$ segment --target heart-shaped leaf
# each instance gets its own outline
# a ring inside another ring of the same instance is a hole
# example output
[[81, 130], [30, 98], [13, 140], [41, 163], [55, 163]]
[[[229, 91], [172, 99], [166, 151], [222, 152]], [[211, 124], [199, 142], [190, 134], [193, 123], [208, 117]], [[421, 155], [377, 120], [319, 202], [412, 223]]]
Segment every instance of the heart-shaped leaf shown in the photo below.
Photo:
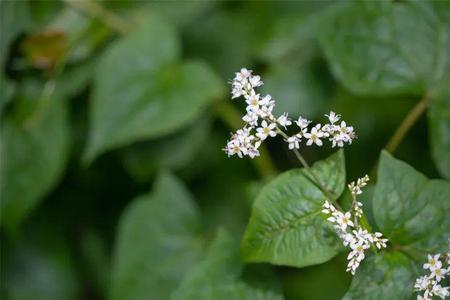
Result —
[[254, 203], [250, 220], [246, 230], [242, 246], [243, 258], [249, 262], [269, 262], [275, 264], [301, 267], [325, 262], [337, 254], [341, 246], [334, 231], [329, 223], [321, 215], [322, 205], [327, 200], [335, 201], [343, 191], [345, 186], [345, 167], [344, 154], [342, 150], [322, 161], [315, 163], [312, 168], [312, 172], [320, 179], [334, 199], [329, 199], [311, 180], [308, 171], [304, 169], [291, 170], [280, 175], [261, 190], [260, 194]]
[[373, 209], [375, 220], [381, 232], [389, 238], [392, 243], [417, 247], [429, 253], [434, 252], [445, 251], [448, 245], [450, 222], [450, 183], [443, 180], [430, 180], [407, 164], [394, 158], [386, 152], [382, 152], [379, 166], [378, 177], [373, 200]]

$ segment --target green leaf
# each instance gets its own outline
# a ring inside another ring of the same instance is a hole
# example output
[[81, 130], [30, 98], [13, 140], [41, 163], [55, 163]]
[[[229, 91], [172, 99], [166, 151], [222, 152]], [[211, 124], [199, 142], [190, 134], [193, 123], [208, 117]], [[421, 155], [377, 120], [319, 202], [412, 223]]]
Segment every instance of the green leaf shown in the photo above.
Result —
[[239, 256], [239, 248], [238, 244], [227, 232], [223, 230], [219, 232], [217, 237], [209, 248], [203, 261], [190, 271], [179, 286], [172, 295], [171, 300], [237, 300], [281, 300], [282, 296], [269, 290], [259, 290], [252, 287], [239, 278], [242, 269]]
[[290, 116], [295, 117], [300, 115], [315, 116], [322, 111], [322, 108], [330, 96], [324, 83], [324, 74], [319, 72], [321, 66], [319, 61], [311, 61], [297, 65], [290, 60], [289, 63], [273, 65], [264, 78], [264, 83], [263, 90], [271, 94], [277, 102], [274, 113], [280, 115], [286, 111]]
[[198, 211], [190, 194], [177, 179], [166, 173], [162, 173], [157, 179], [154, 192], [135, 199], [123, 214], [120, 220], [112, 270], [112, 291], [111, 298], [119, 300], [157, 299], [161, 300], [168, 299], [170, 293], [175, 287], [187, 270], [198, 261], [202, 252], [203, 242], [199, 235], [200, 228]]
[[5, 277], [5, 290], [1, 293], [6, 292], [7, 296], [4, 299], [15, 300], [74, 300], [80, 298], [81, 287], [77, 272], [77, 266], [72, 255], [72, 250], [69, 241], [71, 237], [64, 235], [63, 229], [44, 219], [39, 219], [30, 224], [20, 238], [9, 245], [5, 240], [2, 240], [2, 272]]
[[0, 162], [1, 185], [0, 192], [2, 196], [1, 206], [2, 212], [2, 224], [10, 230], [14, 230], [18, 224], [22, 221], [53, 187], [58, 181], [64, 170], [69, 150], [69, 130], [67, 118], [66, 104], [64, 100], [59, 98], [44, 98], [38, 99], [25, 97], [16, 100], [19, 108], [30, 111], [24, 118], [16, 108], [16, 115], [9, 115], [2, 120], [1, 127], [0, 144], [2, 156]]
[[375, 220], [381, 232], [393, 243], [404, 245], [411, 245], [428, 252], [444, 251], [448, 245], [450, 222], [450, 183], [443, 180], [430, 180], [407, 164], [394, 158], [386, 152], [382, 152], [378, 175], [378, 180], [375, 190], [373, 201], [373, 208]]
[[440, 99], [435, 99], [432, 103], [428, 112], [430, 143], [433, 157], [437, 168], [442, 176], [450, 181], [450, 90], [449, 93]]
[[1, 22], [0, 31], [0, 67], [2, 74], [4, 69], [4, 65], [8, 55], [10, 45], [14, 38], [30, 24], [30, 17], [28, 9], [28, 3], [24, 1], [0, 1], [0, 18]]
[[220, 96], [222, 92], [222, 85], [213, 71], [204, 63], [197, 61], [186, 62], [182, 64], [178, 63], [180, 48], [176, 33], [167, 25], [157, 18], [153, 18], [134, 32], [114, 44], [100, 60], [95, 80], [91, 110], [91, 129], [89, 141], [84, 159], [87, 163], [104, 151], [119, 147], [140, 140], [159, 137], [173, 132], [194, 121], [211, 101]]
[[337, 6], [327, 14], [324, 14], [322, 25], [319, 31], [319, 40], [335, 75], [347, 89], [359, 94], [374, 95], [383, 95], [397, 93], [409, 93], [422, 94], [435, 86], [445, 74], [450, 42], [446, 36], [445, 27], [427, 1], [413, 1], [404, 3], [381, 1], [362, 1], [345, 3]]
[[391, 299], [400, 300], [415, 299], [413, 286], [417, 273], [414, 263], [408, 258], [400, 252], [383, 252], [366, 258], [358, 269], [356, 274], [352, 282], [349, 290], [342, 300], [368, 300]]
[[204, 145], [210, 129], [210, 121], [206, 117], [188, 127], [172, 135], [155, 140], [144, 142], [127, 148], [124, 153], [124, 164], [130, 174], [139, 181], [145, 182], [159, 169], [179, 169], [187, 165], [196, 157], [198, 153]]
[[[322, 263], [330, 259], [338, 253], [341, 246], [332, 227], [321, 215], [322, 205], [328, 199], [319, 188], [308, 179], [309, 175], [305, 169], [294, 169], [282, 174], [263, 188], [260, 194], [254, 203], [250, 220], [246, 230], [242, 246], [243, 258], [249, 262], [269, 262], [274, 264], [300, 267]], [[344, 190], [345, 184], [345, 163], [344, 154], [342, 149], [328, 158], [313, 165], [312, 170], [332, 195], [334, 202]]]

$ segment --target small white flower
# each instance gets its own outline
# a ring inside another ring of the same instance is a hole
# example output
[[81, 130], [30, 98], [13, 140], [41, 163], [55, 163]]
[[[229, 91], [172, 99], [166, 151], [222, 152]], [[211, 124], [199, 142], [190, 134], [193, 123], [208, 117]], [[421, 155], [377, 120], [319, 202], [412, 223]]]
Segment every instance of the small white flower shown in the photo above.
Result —
[[331, 124], [333, 124], [339, 121], [339, 120], [341, 116], [332, 111], [330, 111], [329, 115], [325, 114], [325, 116], [327, 116]]
[[278, 124], [279, 124], [285, 128], [286, 130], [286, 127], [291, 125], [292, 123], [290, 119], [289, 120], [288, 115], [287, 113], [283, 113], [277, 120]]
[[263, 120], [260, 128], [257, 128], [257, 131], [256, 136], [260, 138], [261, 140], [265, 140], [268, 136], [274, 137], [276, 136], [276, 132], [273, 130], [276, 128], [276, 124], [274, 123], [266, 124], [268, 123], [264, 120]]
[[255, 95], [250, 95], [246, 100], [247, 105], [248, 103], [246, 110], [252, 112], [256, 112], [259, 110], [260, 102], [260, 98], [259, 94], [253, 94]]
[[322, 146], [324, 142], [320, 141], [324, 134], [323, 133], [320, 129], [321, 128], [321, 124], [317, 124], [316, 126], [312, 128], [310, 133], [305, 133], [304, 136], [308, 140], [306, 144], [307, 145], [309, 146], [313, 144], [314, 143], [318, 146]]
[[242, 118], [242, 120], [251, 126], [257, 126], [258, 118], [258, 114], [252, 111], [248, 111], [246, 115]]
[[433, 269], [441, 268], [442, 266], [442, 264], [440, 260], [439, 261], [440, 254], [435, 254], [437, 255], [428, 255], [428, 262], [423, 265], [424, 270], [425, 269], [429, 269], [431, 271], [435, 270]]
[[438, 283], [439, 282], [445, 277], [447, 271], [448, 270], [440, 268], [436, 268], [432, 270], [431, 271], [431, 277], [434, 277]]
[[432, 289], [432, 293], [437, 296], [441, 298], [441, 299], [445, 299], [446, 297], [450, 295], [449, 290], [450, 287], [442, 287], [441, 285], [437, 284], [435, 284]]
[[299, 145], [300, 139], [296, 136], [292, 136], [290, 137], [285, 141], [289, 143], [288, 147], [290, 150], [297, 149], [299, 149]]
[[311, 122], [312, 121], [310, 121], [305, 118], [303, 118], [300, 116], [296, 122], [295, 120], [295, 122], [300, 129], [304, 129], [308, 127]]
[[249, 79], [249, 83], [250, 83], [252, 87], [258, 87], [264, 84], [263, 83], [261, 80], [260, 76], [251, 76]]
[[430, 278], [427, 276], [422, 276], [418, 278], [417, 278], [414, 285], [414, 288], [418, 291], [426, 290], [430, 284], [431, 282]]
[[339, 212], [336, 217], [336, 220], [341, 229], [341, 230], [345, 231], [347, 227], [348, 226], [353, 227], [354, 225], [354, 224], [351, 220], [351, 216], [350, 212], [342, 213]]

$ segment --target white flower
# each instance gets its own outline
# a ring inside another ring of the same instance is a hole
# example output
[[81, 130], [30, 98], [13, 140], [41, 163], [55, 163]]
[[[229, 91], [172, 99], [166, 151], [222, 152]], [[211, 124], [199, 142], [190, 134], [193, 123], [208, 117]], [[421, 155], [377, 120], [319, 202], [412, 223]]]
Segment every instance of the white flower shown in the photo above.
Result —
[[248, 105], [246, 109], [251, 112], [258, 112], [260, 104], [260, 98], [259, 94], [252, 94], [254, 95], [250, 95], [246, 100], [246, 102]]
[[431, 282], [430, 278], [427, 276], [422, 276], [418, 278], [417, 278], [414, 285], [414, 288], [418, 291], [426, 290], [430, 284]]
[[436, 268], [432, 270], [431, 271], [431, 277], [434, 277], [438, 283], [439, 282], [445, 277], [447, 271], [448, 270], [440, 268]]
[[441, 299], [445, 299], [446, 297], [450, 295], [449, 291], [449, 287], [442, 287], [441, 285], [437, 284], [435, 284], [432, 289], [432, 293], [437, 296], [441, 298]]
[[290, 119], [289, 120], [288, 115], [287, 113], [283, 113], [277, 120], [278, 124], [279, 124], [285, 128], [286, 130], [286, 127], [291, 125], [292, 123]]
[[339, 212], [336, 217], [336, 220], [341, 230], [345, 231], [347, 227], [348, 226], [353, 227], [354, 225], [352, 221], [351, 220], [351, 216], [350, 212], [342, 213]]
[[437, 268], [441, 268], [442, 266], [441, 260], [440, 262], [439, 260], [440, 254], [435, 254], [437, 255], [428, 255], [428, 262], [423, 265], [424, 270], [425, 269], [430, 269], [428, 270], [432, 271]]
[[428, 254], [428, 261], [423, 266], [423, 268], [430, 271], [429, 275], [422, 276], [416, 279], [414, 286], [415, 291], [424, 291], [422, 295], [418, 295], [416, 299], [432, 299], [434, 295], [443, 299], [449, 296], [449, 287], [443, 287], [439, 284], [446, 276], [450, 271], [442, 267], [442, 263], [440, 258], [447, 262], [450, 258], [445, 254], [436, 254], [434, 255]]
[[313, 144], [314, 143], [319, 146], [322, 146], [323, 144], [323, 143], [320, 139], [322, 138], [324, 134], [323, 133], [320, 129], [321, 128], [321, 124], [317, 124], [316, 126], [312, 128], [310, 133], [305, 133], [304, 136], [308, 140], [306, 144], [307, 145], [309, 146]]
[[249, 83], [250, 83], [252, 87], [258, 87], [264, 84], [263, 83], [260, 79], [261, 79], [260, 76], [251, 76], [249, 79]]
[[248, 111], [247, 114], [241, 119], [249, 125], [252, 126], [257, 126], [258, 116], [258, 114], [252, 111]]
[[240, 71], [235, 73], [235, 80], [242, 81], [250, 77], [252, 72], [252, 71], [242, 67]]
[[290, 150], [297, 149], [299, 149], [299, 145], [300, 139], [296, 136], [292, 136], [290, 137], [285, 141], [289, 143], [288, 147]]
[[331, 124], [333, 124], [339, 121], [339, 120], [341, 116], [332, 111], [330, 111], [329, 115], [325, 114], [325, 116], [327, 116]]
[[276, 132], [273, 130], [276, 128], [276, 124], [274, 123], [266, 124], [268, 123], [264, 120], [261, 124], [261, 127], [256, 129], [257, 131], [256, 136], [260, 138], [261, 140], [265, 140], [268, 136], [274, 137], [276, 136]]
[[295, 120], [295, 122], [300, 129], [304, 129], [308, 127], [311, 122], [312, 121], [310, 121], [305, 118], [303, 118], [300, 116], [296, 122]]

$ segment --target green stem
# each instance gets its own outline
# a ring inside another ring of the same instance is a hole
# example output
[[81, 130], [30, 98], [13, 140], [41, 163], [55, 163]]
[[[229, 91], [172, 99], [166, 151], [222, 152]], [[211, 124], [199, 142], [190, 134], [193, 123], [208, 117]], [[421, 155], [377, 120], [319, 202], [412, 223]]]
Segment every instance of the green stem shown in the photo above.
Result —
[[113, 13], [105, 9], [100, 5], [92, 1], [86, 0], [61, 0], [68, 5], [82, 12], [87, 14], [88, 16], [96, 18], [103, 22], [104, 24], [113, 29], [119, 33], [124, 35], [130, 32], [133, 27], [132, 24]]
[[413, 108], [407, 115], [389, 140], [385, 148], [389, 153], [394, 153], [397, 148], [411, 128], [426, 110], [430, 102], [430, 96], [426, 93], [422, 98]]
[[[275, 165], [271, 159], [269, 151], [267, 149], [263, 144], [259, 148], [260, 156], [253, 159], [252, 158], [252, 162], [260, 175], [260, 176], [266, 180], [269, 180], [276, 176], [278, 172]], [[221, 120], [231, 129], [235, 130], [241, 127], [242, 121], [240, 116], [240, 112], [232, 105], [226, 101], [221, 101], [214, 106], [216, 113]]]

